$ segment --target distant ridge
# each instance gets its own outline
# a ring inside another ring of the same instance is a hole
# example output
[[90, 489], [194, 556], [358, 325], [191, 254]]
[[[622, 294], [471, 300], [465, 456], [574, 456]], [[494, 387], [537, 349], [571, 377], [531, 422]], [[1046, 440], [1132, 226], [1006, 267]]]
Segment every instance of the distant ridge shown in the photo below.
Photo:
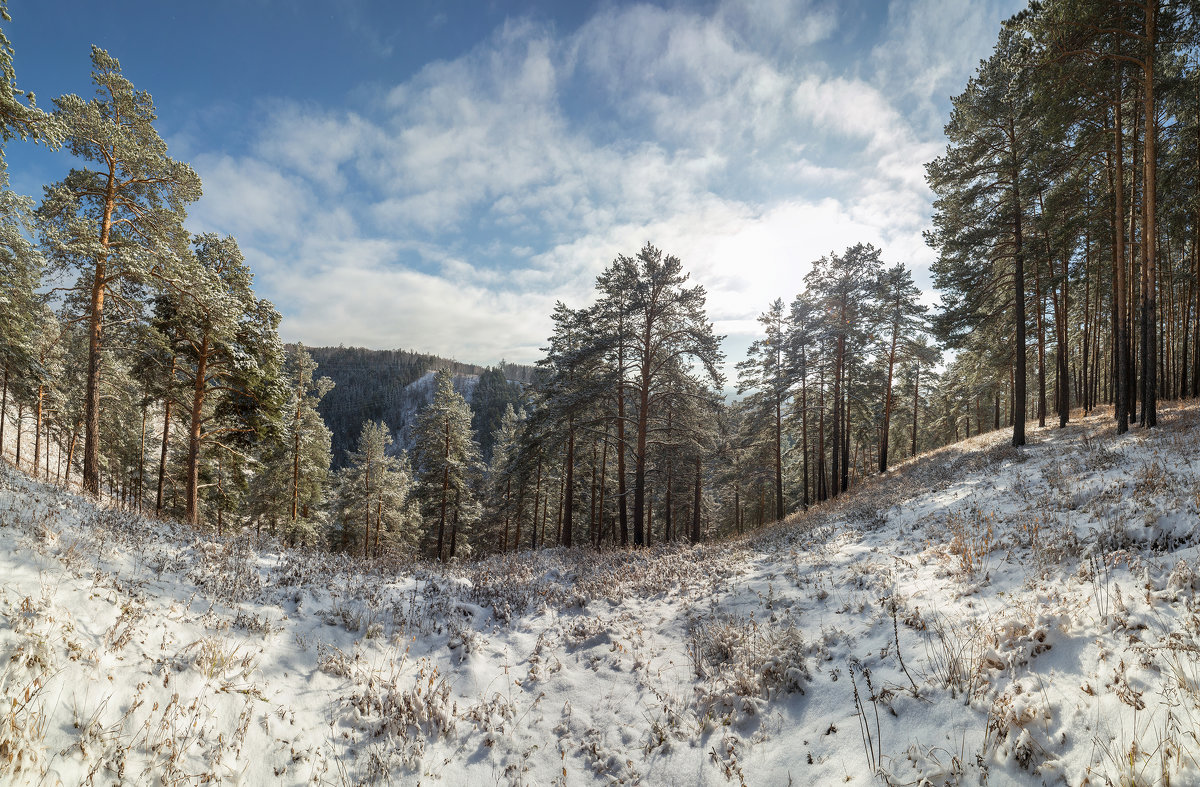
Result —
[[[455, 376], [456, 389], [478, 410], [473, 395], [478, 378], [491, 367], [462, 362], [412, 350], [375, 350], [358, 347], [305, 347], [318, 365], [316, 374], [332, 379], [336, 386], [322, 401], [319, 411], [332, 433], [333, 464], [336, 469], [344, 464], [346, 452], [353, 449], [363, 422], [369, 420], [382, 420], [392, 429], [398, 449], [411, 449], [409, 433], [416, 414], [431, 398], [432, 386], [419, 384], [425, 376], [447, 367]], [[502, 371], [505, 379], [522, 389], [534, 379], [537, 367], [501, 362], [495, 366]], [[487, 444], [489, 435], [479, 435], [481, 442]]]

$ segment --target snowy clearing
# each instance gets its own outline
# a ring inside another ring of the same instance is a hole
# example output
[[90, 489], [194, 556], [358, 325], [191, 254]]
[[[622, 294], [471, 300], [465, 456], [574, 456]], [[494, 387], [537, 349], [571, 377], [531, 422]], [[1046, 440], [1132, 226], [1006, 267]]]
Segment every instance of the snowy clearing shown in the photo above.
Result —
[[426, 563], [362, 565], [357, 559], [251, 544], [249, 534], [223, 540], [102, 506], [29, 480], [4, 464], [0, 476], [0, 781], [28, 784], [196, 783], [611, 784], [1174, 784], [1200, 781], [1200, 577], [1194, 525], [1200, 520], [1200, 408], [1165, 409], [1158, 430], [1112, 438], [1107, 414], [1033, 433], [1033, 444], [1018, 451], [997, 431], [909, 462], [840, 502], [739, 542], [623, 553], [555, 549], [446, 567]]

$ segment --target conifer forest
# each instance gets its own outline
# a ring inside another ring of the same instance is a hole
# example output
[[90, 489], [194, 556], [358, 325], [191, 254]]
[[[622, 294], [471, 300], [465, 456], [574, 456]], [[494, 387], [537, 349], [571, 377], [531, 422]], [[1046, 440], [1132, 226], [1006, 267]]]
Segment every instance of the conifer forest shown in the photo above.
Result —
[[0, 783], [637, 784], [1200, 784], [1200, 264], [1200, 4], [1189, 0], [1032, 0], [988, 33], [993, 44], [950, 100], [942, 138], [922, 169], [931, 207], [923, 218], [928, 265], [871, 237], [848, 235], [816, 258], [794, 258], [803, 286], [762, 303], [747, 348], [728, 341], [720, 293], [738, 274], [706, 280], [679, 250], [647, 233], [640, 246], [609, 246], [554, 303], [537, 357], [447, 357], [410, 335], [373, 348], [298, 341], [254, 279], [257, 239], [194, 229], [189, 213], [206, 192], [197, 169], [171, 152], [155, 98], [101, 41], [90, 49], [92, 93], [44, 98], [13, 34], [27, 4], [0, 0], [0, 154], [36, 147], [58, 168], [35, 195], [16, 193], [0, 156], [0, 676]]

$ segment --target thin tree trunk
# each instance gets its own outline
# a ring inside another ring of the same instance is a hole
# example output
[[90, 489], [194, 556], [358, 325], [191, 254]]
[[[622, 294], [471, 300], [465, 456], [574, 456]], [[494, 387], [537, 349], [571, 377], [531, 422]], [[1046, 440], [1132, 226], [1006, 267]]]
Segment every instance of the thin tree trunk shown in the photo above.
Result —
[[39, 384], [37, 388], [37, 399], [35, 423], [35, 438], [33, 462], [32, 465], [33, 477], [37, 479], [39, 472], [40, 452], [42, 444], [41, 435], [43, 419], [44, 401], [44, 385]]
[[882, 430], [880, 441], [879, 460], [878, 468], [880, 473], [886, 473], [888, 466], [888, 447], [890, 431], [890, 420], [893, 403], [893, 375], [898, 341], [900, 300], [899, 295], [893, 305], [897, 316], [893, 321], [892, 334], [888, 359], [885, 394], [885, 403]]
[[[801, 374], [801, 414], [802, 436], [803, 492], [803, 507], [806, 511], [811, 502], [810, 485], [809, 447], [808, 428], [808, 413], [806, 395], [806, 374]], [[806, 369], [803, 353], [802, 355], [801, 367]]]
[[568, 420], [568, 439], [566, 461], [566, 470], [563, 485], [563, 513], [561, 519], [561, 535], [560, 542], [563, 546], [572, 547], [574, 512], [573, 499], [575, 451], [575, 438], [572, 414]]
[[911, 446], [911, 456], [915, 457], [917, 453], [918, 420], [919, 414], [919, 387], [920, 363], [919, 359], [915, 361], [916, 365], [914, 377], [914, 401], [912, 427]]
[[449, 421], [447, 420], [444, 427], [445, 431], [445, 436], [443, 480], [437, 543], [437, 559], [442, 562], [444, 558], [443, 552], [449, 485], [450, 429]]
[[701, 538], [702, 470], [702, 462], [700, 456], [697, 456], [695, 460], [695, 478], [694, 495], [692, 517], [692, 528], [691, 539], [693, 543], [699, 543]]
[[1115, 79], [1116, 99], [1114, 103], [1114, 145], [1113, 162], [1116, 167], [1109, 167], [1110, 183], [1114, 196], [1113, 230], [1114, 234], [1113, 269], [1113, 327], [1114, 361], [1113, 379], [1114, 411], [1117, 435], [1123, 434], [1129, 430], [1129, 407], [1127, 386], [1128, 346], [1125, 332], [1126, 306], [1125, 297], [1128, 286], [1125, 279], [1126, 255], [1124, 216], [1124, 167], [1122, 105], [1122, 77], [1118, 68]]
[[209, 339], [207, 332], [202, 339], [198, 353], [196, 374], [194, 382], [189, 439], [186, 511], [186, 521], [194, 525], [198, 524], [199, 517], [198, 500], [199, 477], [198, 479], [203, 407], [206, 392]]
[[1142, 355], [1142, 404], [1141, 423], [1148, 428], [1157, 425], [1157, 377], [1155, 344], [1156, 308], [1156, 162], [1157, 152], [1156, 105], [1154, 75], [1155, 51], [1157, 40], [1157, 16], [1159, 0], [1145, 0], [1144, 29], [1144, 41], [1146, 48], [1143, 70], [1143, 222]]
[[1014, 214], [1014, 321], [1016, 337], [1015, 348], [1015, 384], [1014, 399], [1016, 406], [1012, 443], [1014, 447], [1025, 446], [1026, 396], [1026, 327], [1024, 269], [1025, 264], [1022, 240], [1022, 209], [1019, 182], [1019, 163], [1016, 159], [1016, 149], [1015, 128], [1009, 123], [1010, 148], [1013, 159], [1011, 163], [1012, 195]]
[[138, 514], [142, 514], [144, 491], [146, 438], [149, 401], [147, 400], [142, 403], [142, 419], [140, 439], [139, 456], [137, 503]]

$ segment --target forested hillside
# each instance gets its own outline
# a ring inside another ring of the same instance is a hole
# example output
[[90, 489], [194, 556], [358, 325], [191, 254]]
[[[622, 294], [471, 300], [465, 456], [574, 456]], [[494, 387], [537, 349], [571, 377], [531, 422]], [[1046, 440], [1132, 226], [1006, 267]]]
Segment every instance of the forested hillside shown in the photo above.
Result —
[[[432, 388], [415, 385], [425, 376], [441, 369], [449, 369], [454, 376], [456, 391], [466, 398], [475, 414], [473, 425], [485, 457], [490, 457], [491, 434], [498, 426], [506, 405], [518, 405], [522, 389], [532, 382], [535, 369], [524, 365], [501, 363], [494, 369], [463, 363], [413, 351], [336, 347], [307, 347], [322, 376], [329, 378], [335, 387], [321, 399], [318, 411], [332, 433], [332, 459], [335, 468], [343, 466], [346, 453], [352, 449], [364, 422], [383, 421], [391, 428], [397, 440], [397, 447], [412, 448], [410, 430], [417, 412], [431, 402]], [[478, 384], [487, 376], [482, 388]]]

